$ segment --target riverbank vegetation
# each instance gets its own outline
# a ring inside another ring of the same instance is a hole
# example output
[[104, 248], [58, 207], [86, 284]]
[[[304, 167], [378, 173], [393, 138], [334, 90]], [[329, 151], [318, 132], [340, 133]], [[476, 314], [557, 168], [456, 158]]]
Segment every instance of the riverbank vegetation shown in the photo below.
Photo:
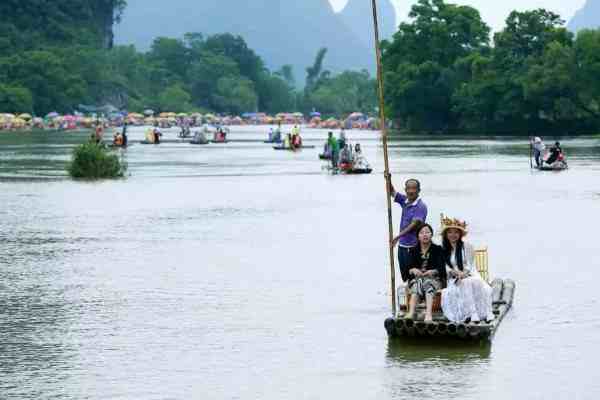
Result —
[[67, 170], [70, 176], [75, 179], [99, 179], [120, 178], [124, 177], [127, 168], [125, 163], [121, 161], [117, 155], [111, 152], [103, 146], [91, 142], [79, 145], [73, 150], [72, 159], [68, 165]]
[[543, 9], [521, 12], [512, 12], [507, 19], [505, 28], [490, 37], [490, 29], [481, 18], [479, 12], [472, 7], [449, 4], [441, 0], [420, 0], [412, 9], [410, 22], [402, 23], [391, 41], [382, 43], [388, 113], [400, 127], [410, 131], [492, 133], [542, 133], [597, 132], [600, 126], [600, 31], [582, 31], [576, 37], [566, 29], [559, 16]]
[[112, 23], [118, 20], [127, 2], [99, 0], [91, 2], [72, 0], [67, 8], [59, 1], [57, 6], [43, 9], [15, 0], [9, 0], [0, 6], [0, 111], [5, 112], [28, 112], [43, 116], [50, 112], [70, 113], [81, 105], [113, 105], [120, 109], [139, 112], [145, 110], [188, 112], [193, 111], [235, 114], [259, 111], [273, 114], [290, 111], [310, 112], [319, 107], [329, 114], [339, 116], [356, 111], [371, 112], [375, 109], [375, 81], [366, 71], [333, 74], [322, 67], [327, 50], [322, 50], [307, 74], [307, 89], [300, 90], [301, 85], [293, 75], [291, 66], [283, 66], [274, 72], [268, 69], [262, 59], [250, 48], [242, 37], [226, 34], [207, 36], [198, 33], [190, 33], [181, 38], [160, 37], [155, 39], [149, 51], [141, 52], [132, 46], [112, 46]]
[[[59, 2], [55, 7], [42, 9], [26, 2], [7, 0], [0, 5], [0, 112], [27, 112], [42, 116], [51, 111], [70, 113], [84, 105], [113, 105], [122, 110], [139, 112], [143, 110], [189, 112], [195, 111], [237, 115], [257, 111], [273, 114], [289, 111], [320, 112], [325, 116], [343, 116], [355, 111], [374, 114], [377, 107], [376, 83], [367, 70], [333, 73], [326, 68], [327, 49], [321, 49], [304, 77], [295, 77], [289, 64], [272, 71], [241, 37], [225, 33], [211, 36], [191, 32], [182, 38], [156, 38], [148, 52], [141, 52], [132, 46], [112, 46], [112, 26], [126, 5], [124, 0], [70, 1], [68, 7]], [[584, 30], [576, 36], [567, 30], [559, 16], [544, 9], [510, 13], [504, 29], [494, 34], [475, 8], [450, 4], [442, 0], [419, 0], [410, 13], [410, 20], [401, 24], [392, 39], [382, 43], [387, 112], [398, 128], [412, 132], [509, 134], [592, 133], [600, 130], [600, 31]]]

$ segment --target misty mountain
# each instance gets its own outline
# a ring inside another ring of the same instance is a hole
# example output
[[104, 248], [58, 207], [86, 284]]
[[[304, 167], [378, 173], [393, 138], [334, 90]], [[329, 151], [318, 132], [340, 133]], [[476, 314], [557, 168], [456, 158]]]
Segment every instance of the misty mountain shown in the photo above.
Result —
[[[335, 71], [350, 69], [374, 69], [373, 45], [366, 45], [365, 37], [359, 37], [333, 10], [328, 0], [308, 0], [294, 1], [272, 0], [170, 0], [128, 0], [128, 6], [123, 15], [121, 24], [115, 26], [115, 43], [120, 44], [135, 44], [140, 50], [147, 50], [157, 36], [181, 37], [188, 32], [199, 32], [206, 35], [227, 32], [243, 36], [250, 47], [257, 52], [271, 69], [276, 69], [290, 63], [294, 68], [295, 77], [298, 82], [304, 82], [306, 66], [311, 65], [319, 49], [326, 46], [329, 50], [325, 62], [325, 68]], [[354, 24], [371, 25], [372, 14], [360, 16], [350, 14]]]
[[568, 25], [568, 29], [574, 32], [576, 32], [582, 29], [587, 28], [594, 29], [600, 27], [600, 0], [587, 0], [583, 7], [578, 11], [576, 13], [571, 20]]
[[[367, 0], [349, 0], [347, 4], [339, 14], [343, 21], [366, 46], [373, 47], [374, 43], [374, 34], [371, 2]], [[395, 32], [397, 28], [396, 21], [396, 14], [395, 9], [390, 0], [378, 0], [378, 15], [380, 35], [380, 39], [389, 39]]]

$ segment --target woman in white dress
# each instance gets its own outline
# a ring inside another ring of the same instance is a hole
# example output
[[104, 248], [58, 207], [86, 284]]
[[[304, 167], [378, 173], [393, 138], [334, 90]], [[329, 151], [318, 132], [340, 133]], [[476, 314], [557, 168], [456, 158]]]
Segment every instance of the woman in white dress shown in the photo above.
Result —
[[463, 237], [467, 234], [467, 223], [454, 219], [445, 218], [442, 214], [442, 226], [441, 231], [448, 279], [447, 286], [442, 293], [442, 309], [445, 316], [448, 320], [455, 323], [470, 322], [477, 323], [483, 320], [490, 321], [494, 319], [492, 308], [492, 289], [489, 284], [482, 279], [474, 263], [474, 249], [472, 245], [463, 241]]

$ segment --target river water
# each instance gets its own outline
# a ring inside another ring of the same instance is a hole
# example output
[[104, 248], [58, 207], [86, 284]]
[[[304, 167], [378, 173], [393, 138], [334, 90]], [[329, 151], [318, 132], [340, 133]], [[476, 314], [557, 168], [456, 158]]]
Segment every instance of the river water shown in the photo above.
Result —
[[[70, 181], [63, 170], [73, 145], [86, 139], [86, 134], [0, 134], [0, 399], [436, 399], [459, 398], [596, 399], [600, 394], [596, 365], [600, 355], [598, 228], [600, 221], [600, 140], [591, 138], [562, 141], [572, 168], [562, 173], [530, 172], [527, 141], [512, 139], [396, 139], [391, 142], [391, 167], [397, 187], [409, 176], [422, 179], [422, 197], [429, 207], [429, 222], [438, 227], [440, 212], [469, 220], [471, 243], [489, 247], [491, 275], [517, 281], [515, 306], [503, 322], [491, 346], [395, 342], [387, 338], [382, 322], [390, 315], [383, 161], [377, 133], [349, 132], [351, 142], [361, 142], [376, 172], [368, 176], [330, 176], [317, 158], [326, 131], [305, 131], [305, 140], [318, 148], [294, 153], [271, 150], [259, 128], [234, 128], [230, 137], [246, 141], [202, 146], [174, 143], [147, 146], [136, 144], [121, 153], [129, 165], [128, 179], [93, 183]], [[130, 139], [142, 139], [143, 130], [136, 130]], [[393, 212], [397, 227], [399, 208]]]

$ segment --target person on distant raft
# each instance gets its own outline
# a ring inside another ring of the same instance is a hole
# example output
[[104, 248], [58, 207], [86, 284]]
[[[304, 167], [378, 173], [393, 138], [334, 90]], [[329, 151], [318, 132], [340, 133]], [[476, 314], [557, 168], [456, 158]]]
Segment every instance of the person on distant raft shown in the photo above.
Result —
[[294, 149], [300, 149], [302, 146], [302, 139], [299, 133], [293, 136], [292, 137], [292, 144]]
[[560, 145], [560, 142], [556, 141], [554, 146], [550, 149], [550, 154], [547, 160], [546, 161], [547, 164], [551, 165], [555, 163], [557, 161], [562, 161], [564, 157], [562, 149]]
[[353, 161], [352, 148], [350, 144], [347, 144], [343, 147], [341, 151], [340, 160], [340, 168], [343, 170], [350, 170], [352, 169]]
[[535, 137], [534, 140], [533, 147], [534, 153], [534, 157], [536, 164], [538, 168], [542, 166], [543, 162], [543, 157], [545, 149], [545, 145], [540, 137]]
[[128, 137], [127, 135], [128, 123], [126, 120], [125, 123], [124, 123], [121, 135], [122, 137], [122, 146], [126, 147], [128, 144]]
[[100, 144], [101, 143], [103, 139], [104, 129], [102, 125], [99, 121], [97, 121], [95, 131], [95, 140], [96, 144]]
[[278, 127], [276, 129], [274, 133], [274, 139], [272, 140], [279, 142], [282, 140], [281, 138], [282, 133], [281, 128], [281, 123], [278, 123]]
[[283, 145], [284, 148], [289, 149], [287, 148], [291, 149], [293, 145], [292, 142], [292, 136], [291, 134], [287, 134], [285, 137]]
[[160, 139], [162, 135], [162, 133], [158, 125], [158, 123], [155, 123], [155, 126], [153, 131], [154, 137], [154, 144], [160, 144]]
[[115, 132], [113, 138], [113, 145], [119, 147], [121, 147], [123, 144], [123, 139], [122, 135], [118, 132]]
[[361, 147], [359, 143], [358, 142], [355, 146], [353, 158], [353, 168], [358, 170], [361, 169], [366, 169], [370, 168], [370, 166], [363, 154], [362, 151]]
[[339, 144], [337, 140], [333, 135], [332, 131], [328, 132], [328, 141], [327, 141], [331, 155], [331, 160], [333, 170], [337, 169], [338, 164], [339, 152]]
[[[409, 250], [417, 244], [417, 231], [422, 225], [426, 223], [428, 209], [424, 201], [420, 198], [421, 188], [420, 182], [416, 179], [408, 179], [405, 183], [405, 194], [397, 192], [391, 182], [391, 174], [390, 177], [390, 194], [394, 201], [400, 205], [402, 209], [402, 213], [400, 225], [400, 231], [397, 237], [392, 240], [392, 246], [398, 245], [398, 259], [400, 271], [407, 270], [409, 262]], [[404, 281], [407, 280], [405, 275], [402, 275]]]
[[342, 127], [340, 132], [340, 136], [338, 140], [340, 149], [341, 149], [345, 148], [346, 144], [346, 136], [344, 128]]

